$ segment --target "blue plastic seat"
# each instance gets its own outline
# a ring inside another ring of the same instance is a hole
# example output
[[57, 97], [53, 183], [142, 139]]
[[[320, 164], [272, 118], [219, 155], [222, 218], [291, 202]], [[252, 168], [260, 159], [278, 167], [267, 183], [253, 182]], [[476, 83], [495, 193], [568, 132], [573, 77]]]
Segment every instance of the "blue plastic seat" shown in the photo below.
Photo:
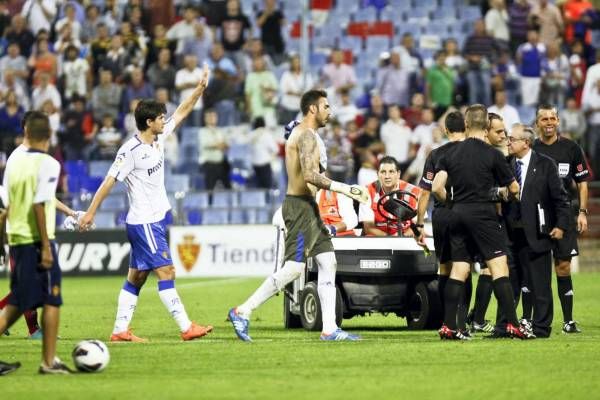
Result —
[[237, 205], [236, 193], [231, 191], [216, 191], [212, 193], [212, 200], [211, 205], [215, 208], [226, 208], [238, 206]]
[[267, 204], [267, 195], [266, 191], [262, 190], [246, 190], [248, 191], [243, 191], [239, 193], [239, 205], [243, 207], [265, 207]]
[[226, 209], [205, 209], [202, 213], [202, 225], [221, 225], [229, 223], [229, 211]]
[[96, 226], [96, 228], [101, 229], [107, 229], [116, 228], [116, 217], [114, 212], [110, 211], [98, 211], [95, 216], [94, 222]]
[[200, 209], [194, 209], [192, 210], [188, 210], [186, 213], [188, 224], [193, 225], [200, 225], [202, 222], [202, 213]]
[[127, 209], [127, 203], [125, 197], [121, 194], [111, 194], [105, 198], [101, 205], [100, 209], [108, 211], [119, 211]]
[[247, 223], [246, 214], [246, 210], [241, 208], [235, 208], [237, 209], [232, 209], [230, 212], [230, 221], [228, 221], [232, 224], [245, 224]]
[[99, 177], [105, 177], [112, 164], [112, 161], [108, 161], [102, 160], [100, 161], [91, 161], [89, 164], [89, 175], [92, 176]]
[[167, 191], [171, 192], [184, 191], [188, 191], [190, 187], [189, 176], [182, 174], [174, 174], [168, 177], [165, 177], [165, 184]]
[[207, 192], [187, 192], [183, 200], [183, 209], [206, 208], [209, 206], [209, 197]]

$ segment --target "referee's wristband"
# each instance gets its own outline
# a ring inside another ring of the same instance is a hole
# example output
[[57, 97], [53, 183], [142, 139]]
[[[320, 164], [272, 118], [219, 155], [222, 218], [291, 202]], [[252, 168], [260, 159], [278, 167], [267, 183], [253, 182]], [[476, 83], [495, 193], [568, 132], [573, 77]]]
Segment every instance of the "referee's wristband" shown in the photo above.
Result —
[[586, 215], [588, 214], [588, 209], [586, 208], [580, 208], [579, 211], [579, 213], [582, 213]]

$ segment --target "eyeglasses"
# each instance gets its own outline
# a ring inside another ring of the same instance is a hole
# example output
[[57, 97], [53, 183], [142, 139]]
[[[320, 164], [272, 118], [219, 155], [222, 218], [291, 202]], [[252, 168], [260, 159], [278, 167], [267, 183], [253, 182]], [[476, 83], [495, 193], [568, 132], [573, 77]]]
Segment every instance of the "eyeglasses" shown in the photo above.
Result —
[[523, 141], [527, 139], [521, 138], [517, 138], [510, 136], [508, 138], [508, 142], [510, 143], [519, 141]]

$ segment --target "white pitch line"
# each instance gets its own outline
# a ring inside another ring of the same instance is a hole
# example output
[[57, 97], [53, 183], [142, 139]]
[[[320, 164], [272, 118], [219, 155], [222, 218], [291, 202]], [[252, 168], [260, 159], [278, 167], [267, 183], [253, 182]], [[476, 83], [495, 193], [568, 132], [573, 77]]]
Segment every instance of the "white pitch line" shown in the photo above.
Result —
[[251, 278], [229, 278], [227, 279], [222, 279], [206, 281], [195, 282], [189, 283], [178, 283], [176, 288], [204, 287], [211, 286], [228, 285], [235, 284], [249, 279]]

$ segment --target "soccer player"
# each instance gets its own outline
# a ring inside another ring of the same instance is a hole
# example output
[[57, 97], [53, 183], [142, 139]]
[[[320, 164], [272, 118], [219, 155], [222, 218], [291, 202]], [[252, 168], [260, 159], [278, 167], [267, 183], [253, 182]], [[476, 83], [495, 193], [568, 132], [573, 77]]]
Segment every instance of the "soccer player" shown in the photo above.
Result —
[[[367, 186], [369, 197], [369, 203], [360, 205], [359, 210], [359, 221], [363, 222], [363, 228], [366, 236], [384, 236], [397, 235], [401, 233], [404, 235], [412, 235], [410, 228], [410, 221], [405, 221], [401, 223], [401, 232], [399, 232], [398, 223], [392, 223], [379, 212], [377, 205], [381, 197], [390, 192], [400, 190], [409, 192], [419, 197], [421, 190], [417, 187], [400, 179], [400, 174], [399, 165], [396, 159], [390, 156], [385, 156], [380, 161], [378, 171], [378, 180], [371, 183]], [[417, 205], [417, 201], [412, 198], [408, 198], [409, 203], [416, 209]]]
[[[440, 158], [451, 148], [465, 139], [465, 125], [463, 115], [458, 111], [452, 111], [445, 116], [445, 132], [450, 142], [440, 147], [432, 150], [426, 159], [421, 179], [419, 183], [421, 190], [417, 207], [417, 218], [416, 225], [420, 233], [416, 238], [418, 245], [425, 246], [425, 238], [423, 226], [431, 192], [433, 180], [437, 172], [435, 166]], [[450, 249], [449, 230], [453, 217], [451, 209], [434, 197], [434, 206], [431, 217], [432, 223], [435, 252], [440, 264], [438, 279], [438, 291], [443, 305], [444, 301], [444, 290], [449, 277], [452, 265]]]
[[[578, 144], [571, 140], [560, 136], [558, 129], [560, 122], [556, 108], [551, 105], [543, 104], [538, 107], [536, 115], [536, 125], [538, 132], [538, 136], [533, 145], [533, 150], [539, 153], [550, 157], [557, 163], [559, 176], [562, 180], [571, 200], [572, 213], [571, 224], [565, 232], [562, 240], [555, 241], [555, 247], [553, 253], [557, 282], [558, 293], [563, 315], [563, 332], [568, 334], [581, 332], [573, 318], [573, 300], [574, 294], [571, 276], [571, 263], [572, 257], [578, 255], [577, 234], [583, 234], [588, 228], [587, 216], [588, 190], [587, 182], [590, 178], [590, 173], [582, 151]], [[576, 190], [572, 189], [576, 186]]]
[[347, 196], [361, 202], [368, 202], [367, 190], [357, 185], [352, 186], [331, 180], [319, 172], [320, 153], [317, 138], [317, 130], [326, 124], [331, 114], [326, 92], [319, 90], [311, 90], [303, 94], [301, 99], [302, 121], [294, 128], [286, 143], [286, 168], [288, 176], [287, 194], [282, 207], [282, 213], [286, 228], [284, 266], [266, 279], [263, 284], [242, 304], [229, 310], [228, 316], [239, 339], [246, 341], [252, 340], [249, 334], [249, 317], [254, 310], [298, 277], [305, 270], [306, 257], [314, 257], [318, 266], [318, 292], [321, 305], [323, 328], [319, 339], [328, 341], [359, 340], [358, 336], [344, 331], [336, 325], [335, 310], [336, 290], [335, 286], [336, 260], [330, 236], [319, 216], [318, 207], [315, 201], [315, 188], [327, 189]]
[[61, 274], [54, 240], [55, 218], [55, 193], [60, 171], [60, 164], [47, 154], [50, 138], [50, 127], [48, 119], [44, 114], [28, 119], [29, 149], [16, 154], [7, 162], [3, 185], [8, 191], [8, 239], [11, 257], [14, 261], [14, 272], [11, 276], [11, 291], [9, 303], [0, 315], [0, 332], [12, 325], [24, 311], [43, 306], [42, 324], [43, 328], [42, 351], [42, 362], [39, 369], [40, 374], [70, 374], [69, 368], [56, 357], [56, 345], [59, 322], [59, 308], [62, 303], [61, 290]]
[[5, 375], [6, 375], [17, 370], [21, 366], [20, 362], [10, 363], [5, 363], [7, 362], [0, 361], [0, 376]]
[[198, 325], [190, 320], [174, 284], [175, 272], [166, 237], [165, 215], [170, 208], [164, 183], [164, 142], [166, 137], [172, 134], [185, 118], [189, 115], [204, 92], [208, 82], [209, 70], [205, 64], [201, 79], [198, 84], [177, 108], [169, 119], [165, 118], [166, 106], [153, 100], [141, 100], [133, 113], [139, 133], [122, 145], [105, 179], [97, 191], [87, 211], [80, 219], [80, 225], [85, 229], [90, 227], [98, 209], [117, 181], [124, 182], [127, 186], [130, 206], [126, 221], [126, 231], [131, 244], [130, 267], [126, 281], [119, 295], [116, 319], [110, 340], [116, 342], [145, 342], [146, 340], [134, 335], [129, 327], [137, 304], [139, 293], [150, 272], [154, 271], [158, 279], [159, 297], [179, 327], [182, 340], [190, 340], [202, 337], [212, 331], [212, 326], [205, 326]]
[[[12, 157], [22, 152], [26, 152], [30, 148], [29, 139], [29, 129], [28, 122], [30, 119], [35, 120], [44, 118], [45, 114], [39, 111], [28, 111], [25, 114], [21, 123], [21, 127], [24, 133], [23, 143], [13, 151], [7, 161]], [[38, 312], [34, 309], [23, 312], [28, 329], [28, 339], [42, 339], [42, 332], [38, 323]], [[55, 200], [56, 208], [68, 217], [76, 219], [82, 213], [79, 211], [75, 211], [57, 199]], [[10, 295], [10, 293], [0, 300], [0, 310], [4, 308], [8, 302]], [[4, 334], [8, 334], [7, 330]]]
[[[468, 108], [465, 117], [467, 139], [456, 145], [438, 161], [436, 174], [432, 183], [432, 192], [441, 202], [447, 202], [447, 195], [452, 201], [452, 210], [456, 218], [450, 229], [451, 253], [452, 268], [445, 290], [445, 311], [444, 324], [439, 331], [441, 339], [457, 339], [456, 315], [465, 280], [470, 273], [470, 262], [474, 257], [473, 251], [477, 251], [485, 261], [492, 274], [494, 292], [507, 319], [506, 330], [509, 336], [522, 339], [536, 337], [524, 327], [519, 325], [515, 310], [512, 289], [508, 276], [507, 251], [504, 228], [499, 224], [495, 204], [489, 200], [489, 194], [494, 186], [507, 186], [510, 194], [515, 197], [519, 192], [519, 187], [505, 159], [500, 153], [485, 142], [488, 126], [488, 115], [485, 106], [477, 104]], [[451, 197], [447, 194], [445, 187], [448, 180], [452, 183]]]

